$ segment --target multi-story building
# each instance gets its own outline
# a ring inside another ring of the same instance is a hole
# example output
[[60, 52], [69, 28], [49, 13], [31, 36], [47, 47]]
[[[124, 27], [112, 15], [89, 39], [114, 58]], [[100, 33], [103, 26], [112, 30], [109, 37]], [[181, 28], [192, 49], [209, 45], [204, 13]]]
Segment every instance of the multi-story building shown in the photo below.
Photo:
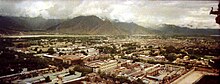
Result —
[[103, 72], [107, 72], [112, 70], [118, 66], [118, 62], [115, 60], [109, 60], [105, 61], [107, 60], [103, 61], [96, 61], [98, 60], [86, 63], [86, 65], [93, 68], [94, 72], [98, 72], [99, 71]]

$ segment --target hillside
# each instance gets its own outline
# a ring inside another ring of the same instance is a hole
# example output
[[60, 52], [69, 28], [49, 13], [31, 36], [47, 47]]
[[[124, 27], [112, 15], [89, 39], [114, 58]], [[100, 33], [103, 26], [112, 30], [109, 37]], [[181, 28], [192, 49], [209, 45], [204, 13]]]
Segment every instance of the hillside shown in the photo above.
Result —
[[41, 17], [30, 18], [28, 17], [21, 17], [5, 16], [0, 16], [0, 34], [17, 34], [19, 32], [23, 32], [38, 31], [42, 31], [46, 30], [46, 29], [51, 27], [64, 21], [65, 20], [55, 19], [45, 19]]
[[107, 21], [103, 21], [97, 17], [95, 16], [87, 16], [89, 17], [83, 16], [78, 16], [80, 17], [76, 17], [72, 19], [65, 21], [62, 23], [58, 25], [52, 27], [48, 29], [48, 32], [58, 33], [73, 34], [120, 34], [120, 31], [112, 25], [111, 26], [111, 22]]
[[64, 21], [64, 22], [60, 24], [55, 27], [47, 29], [49, 30], [47, 31], [59, 33], [76, 34], [92, 34], [111, 35], [122, 35], [139, 34], [151, 34], [149, 33], [153, 31], [152, 30], [145, 28], [134, 23], [116, 22], [108, 20], [103, 20], [95, 16], [78, 16], [80, 17], [76, 17], [70, 20]]
[[160, 34], [165, 35], [201, 35], [205, 36], [214, 35], [220, 35], [220, 29], [191, 29], [186, 27], [182, 27], [174, 25], [167, 24], [164, 24], [160, 25], [160, 26], [156, 28], [158, 32], [159, 30]]
[[136, 24], [132, 22], [130, 23], [114, 21], [111, 21], [107, 19], [100, 19], [99, 17], [95, 16], [80, 16], [70, 19], [45, 19], [41, 17], [30, 18], [28, 17], [20, 17], [4, 16], [0, 16], [0, 34], [10, 35], [17, 34], [24, 32], [26, 32], [26, 34], [42, 34], [46, 33], [53, 34], [74, 34], [83, 35], [81, 34], [90, 35], [202, 35], [206, 36], [213, 35], [220, 35], [220, 30], [218, 29], [192, 29], [185, 27], [175, 26], [177, 25], [164, 24], [158, 25], [151, 28], [147, 28]]

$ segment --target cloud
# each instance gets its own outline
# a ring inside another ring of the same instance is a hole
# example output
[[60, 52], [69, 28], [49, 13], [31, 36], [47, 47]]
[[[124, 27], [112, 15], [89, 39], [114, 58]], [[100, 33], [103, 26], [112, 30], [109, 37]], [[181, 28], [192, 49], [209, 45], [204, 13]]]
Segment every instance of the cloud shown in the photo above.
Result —
[[167, 1], [153, 0], [139, 0], [141, 1], [133, 0], [114, 0], [110, 1], [104, 0], [105, 1], [99, 0], [63, 0], [56, 0], [58, 1], [50, 0], [45, 1], [41, 0], [28, 0], [8, 1], [2, 0], [4, 1], [0, 1], [0, 15], [20, 16], [24, 16], [33, 17], [41, 16], [45, 18], [72, 18], [81, 15], [96, 15], [99, 17], [108, 18], [114, 20], [116, 19], [122, 22], [134, 22], [140, 25], [144, 26], [148, 26], [162, 24], [171, 24], [183, 26], [193, 25], [189, 27], [196, 28], [216, 28], [220, 27], [215, 23], [215, 16], [209, 15], [210, 7], [217, 7], [219, 1], [176, 1], [178, 0], [173, 1], [165, 0]]

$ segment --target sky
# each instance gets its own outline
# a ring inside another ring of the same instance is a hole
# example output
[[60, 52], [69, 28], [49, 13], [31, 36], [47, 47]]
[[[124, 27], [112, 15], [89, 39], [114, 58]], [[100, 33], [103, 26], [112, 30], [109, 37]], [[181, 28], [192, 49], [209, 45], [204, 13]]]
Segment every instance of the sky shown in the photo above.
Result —
[[217, 11], [218, 4], [218, 0], [195, 0], [191, 1], [187, 0], [0, 0], [0, 15], [9, 16], [17, 16], [32, 17], [36, 17], [40, 16], [47, 19], [60, 19], [73, 18], [82, 15], [95, 15], [99, 17], [104, 19], [106, 18], [112, 20], [116, 20], [122, 22], [133, 22], [145, 27], [152, 26], [152, 25], [169, 24], [188, 27], [193, 28], [220, 28], [220, 26], [215, 23], [215, 15], [209, 15], [212, 6]]

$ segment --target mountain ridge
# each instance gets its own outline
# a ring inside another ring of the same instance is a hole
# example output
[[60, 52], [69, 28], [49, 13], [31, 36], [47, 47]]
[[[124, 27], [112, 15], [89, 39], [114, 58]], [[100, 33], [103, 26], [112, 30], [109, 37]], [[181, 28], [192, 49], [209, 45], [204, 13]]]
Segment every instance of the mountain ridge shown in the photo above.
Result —
[[[150, 30], [146, 31], [148, 29], [133, 23], [117, 22], [111, 21], [107, 19], [103, 20], [96, 16], [80, 16], [64, 22], [58, 25], [56, 28], [59, 33], [66, 33], [75, 34], [79, 34], [80, 31], [80, 34], [101, 34], [114, 35], [118, 35], [122, 34], [122, 35], [139, 34], [149, 34], [149, 31], [152, 31]], [[54, 28], [49, 28], [48, 31], [50, 31], [54, 32]], [[70, 31], [65, 31], [68, 30]], [[145, 28], [146, 30], [144, 30]], [[133, 30], [130, 30], [131, 29]]]
[[92, 15], [88, 16], [80, 16], [69, 19], [63, 20], [65, 19], [45, 19], [41, 17], [30, 18], [28, 17], [16, 17], [4, 16], [0, 16], [0, 34], [10, 35], [17, 34], [21, 32], [28, 32], [28, 34], [31, 34], [40, 31], [41, 33], [58, 34], [78, 34], [83, 35], [81, 34], [92, 35], [207, 35], [218, 35], [220, 34], [220, 30], [218, 29], [191, 29], [187, 27], [182, 27], [174, 25], [168, 24], [163, 24], [159, 26], [151, 27], [144, 27], [132, 22], [128, 23], [126, 22], [122, 22], [106, 19], [102, 19], [96, 16]]

